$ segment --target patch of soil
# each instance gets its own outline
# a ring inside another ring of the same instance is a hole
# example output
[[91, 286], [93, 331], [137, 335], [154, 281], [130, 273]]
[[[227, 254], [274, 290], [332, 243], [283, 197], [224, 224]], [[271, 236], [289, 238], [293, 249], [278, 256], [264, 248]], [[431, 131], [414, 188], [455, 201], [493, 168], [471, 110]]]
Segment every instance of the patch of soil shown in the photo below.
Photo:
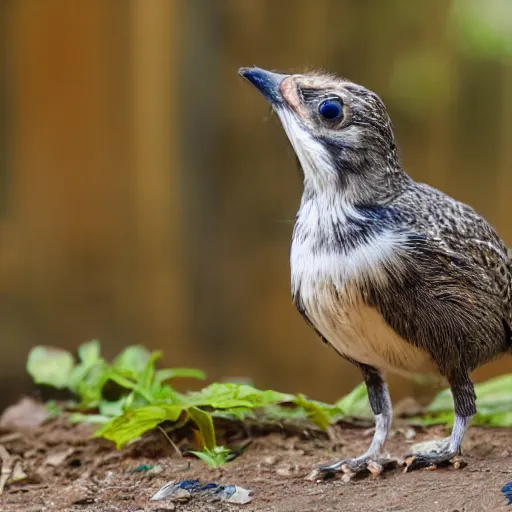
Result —
[[[61, 418], [26, 432], [6, 432], [0, 435], [0, 443], [28, 477], [16, 483], [8, 483], [0, 499], [0, 512], [45, 512], [49, 511], [98, 512], [143, 512], [171, 510], [197, 512], [220, 511], [273, 512], [386, 511], [390, 512], [423, 511], [459, 512], [512, 510], [500, 489], [512, 479], [512, 429], [471, 428], [464, 443], [467, 467], [458, 471], [453, 468], [417, 471], [405, 474], [399, 469], [381, 475], [344, 483], [340, 479], [319, 483], [304, 482], [304, 477], [316, 464], [363, 452], [371, 439], [371, 430], [353, 427], [338, 427], [334, 441], [321, 437], [304, 439], [299, 436], [276, 432], [256, 437], [242, 455], [220, 469], [210, 470], [201, 461], [191, 458], [179, 458], [174, 449], [161, 433], [156, 431], [130, 446], [118, 451], [108, 442], [90, 438], [91, 426], [71, 425]], [[253, 491], [253, 501], [245, 505], [210, 503], [198, 497], [187, 502], [150, 501], [151, 496], [169, 480], [196, 479], [238, 485]], [[412, 443], [445, 436], [444, 428], [437, 427], [428, 429], [395, 429], [386, 448], [394, 455], [405, 455]], [[162, 467], [160, 473], [132, 471], [143, 464]]]

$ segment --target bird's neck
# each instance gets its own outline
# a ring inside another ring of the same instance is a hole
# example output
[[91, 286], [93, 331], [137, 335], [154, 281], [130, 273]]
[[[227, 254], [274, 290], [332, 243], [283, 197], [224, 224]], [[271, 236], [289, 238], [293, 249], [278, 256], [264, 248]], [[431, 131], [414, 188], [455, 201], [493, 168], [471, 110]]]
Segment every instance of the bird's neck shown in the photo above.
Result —
[[361, 165], [362, 161], [357, 162], [357, 166], [352, 166], [347, 162], [331, 162], [327, 165], [302, 165], [304, 176], [304, 189], [302, 201], [304, 203], [309, 201], [320, 202], [327, 204], [341, 204], [355, 208], [362, 206], [379, 206], [388, 204], [401, 195], [413, 182], [400, 165], [398, 161], [378, 162], [370, 159], [367, 166]]

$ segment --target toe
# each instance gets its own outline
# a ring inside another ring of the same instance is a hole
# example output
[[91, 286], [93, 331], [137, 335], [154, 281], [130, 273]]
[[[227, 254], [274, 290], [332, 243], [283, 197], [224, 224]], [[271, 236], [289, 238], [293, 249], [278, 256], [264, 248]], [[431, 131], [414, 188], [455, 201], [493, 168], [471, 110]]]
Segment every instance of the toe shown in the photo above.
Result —
[[350, 461], [348, 460], [341, 460], [328, 464], [319, 466], [318, 471], [327, 473], [332, 472], [334, 473], [339, 472], [342, 470], [342, 466], [348, 462]]
[[362, 477], [370, 475], [375, 477], [380, 476], [383, 472], [396, 468], [399, 464], [396, 459], [380, 458], [381, 459], [360, 458], [355, 459], [345, 459], [326, 465], [321, 466], [314, 470], [306, 476], [305, 480], [312, 481], [325, 480], [333, 477], [338, 473], [342, 473], [342, 480], [346, 482], [350, 481], [355, 477]]
[[465, 461], [460, 458], [456, 453], [446, 453], [444, 454], [421, 454], [413, 455], [405, 459], [405, 467], [404, 472], [410, 472], [419, 469], [435, 469], [443, 467], [452, 466], [456, 469], [461, 469], [467, 465]]

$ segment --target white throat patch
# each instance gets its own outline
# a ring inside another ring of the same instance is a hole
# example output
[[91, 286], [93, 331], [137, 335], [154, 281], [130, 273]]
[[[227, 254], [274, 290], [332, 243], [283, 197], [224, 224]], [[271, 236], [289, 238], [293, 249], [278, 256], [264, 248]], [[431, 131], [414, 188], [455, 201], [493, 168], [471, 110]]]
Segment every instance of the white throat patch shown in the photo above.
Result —
[[[350, 287], [360, 288], [368, 282], [372, 282], [376, 286], [385, 286], [387, 282], [387, 275], [385, 267], [399, 261], [400, 247], [404, 241], [403, 236], [387, 231], [377, 235], [368, 242], [363, 242], [347, 252], [341, 247], [335, 249], [328, 245], [323, 249], [319, 246], [317, 238], [313, 233], [304, 233], [304, 236], [295, 236], [292, 242], [290, 259], [292, 276], [292, 293], [300, 292], [302, 296], [312, 299], [318, 294], [323, 287], [331, 285], [340, 293]], [[312, 228], [316, 221], [312, 218], [307, 227]]]
[[330, 155], [319, 141], [315, 140], [308, 131], [301, 126], [293, 114], [288, 109], [280, 107], [275, 110], [280, 119], [284, 129], [301, 164], [304, 174], [304, 181], [306, 186], [310, 183], [317, 188], [324, 188], [323, 184], [333, 184], [336, 179], [336, 172], [333, 167], [333, 163]]

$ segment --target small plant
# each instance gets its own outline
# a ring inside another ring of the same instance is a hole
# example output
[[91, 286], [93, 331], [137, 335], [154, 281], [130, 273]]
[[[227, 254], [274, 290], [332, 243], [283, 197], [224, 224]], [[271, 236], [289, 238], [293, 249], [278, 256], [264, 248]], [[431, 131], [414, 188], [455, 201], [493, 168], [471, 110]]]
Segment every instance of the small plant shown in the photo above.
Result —
[[[198, 391], [179, 393], [169, 382], [178, 377], [205, 379], [204, 373], [198, 369], [182, 368], [156, 369], [156, 362], [162, 357], [160, 352], [150, 352], [142, 346], [132, 346], [125, 349], [109, 364], [101, 355], [99, 341], [94, 340], [80, 346], [78, 350], [78, 362], [69, 351], [41, 346], [33, 348], [28, 357], [27, 370], [36, 383], [48, 385], [61, 389], [69, 389], [77, 399], [66, 408], [72, 412], [69, 417], [71, 422], [86, 422], [100, 424], [95, 436], [105, 438], [114, 442], [118, 448], [164, 423], [168, 432], [192, 422], [197, 428], [202, 451], [191, 452], [213, 467], [223, 463], [231, 457], [229, 449], [217, 446], [214, 419], [219, 418], [237, 421], [277, 423], [288, 422], [305, 422], [324, 430], [342, 417], [369, 414], [368, 402], [364, 385], [359, 387], [334, 405], [312, 400], [302, 395], [292, 395], [270, 390], [260, 390], [246, 384], [222, 383], [213, 383]], [[58, 414], [59, 408], [53, 403], [49, 406], [53, 415]], [[118, 388], [116, 396], [105, 392], [113, 386]]]
[[[71, 422], [86, 422], [100, 424], [95, 436], [113, 441], [118, 448], [161, 425], [167, 433], [191, 423], [195, 426], [196, 437], [201, 449], [190, 452], [207, 463], [211, 467], [218, 467], [235, 456], [228, 448], [216, 445], [215, 419], [264, 424], [287, 424], [307, 428], [315, 427], [325, 430], [341, 419], [349, 417], [371, 417], [366, 388], [363, 382], [333, 405], [313, 400], [303, 395], [293, 395], [270, 390], [261, 390], [245, 384], [225, 383], [213, 383], [197, 391], [180, 393], [170, 384], [174, 379], [182, 377], [204, 379], [206, 375], [198, 369], [184, 368], [157, 369], [156, 364], [162, 355], [137, 345], [126, 348], [110, 364], [102, 357], [99, 342], [95, 340], [79, 346], [77, 362], [70, 352], [59, 349], [39, 346], [32, 349], [27, 360], [27, 370], [36, 383], [70, 390], [77, 399], [66, 405]], [[512, 426], [512, 375], [508, 374], [476, 385], [478, 413], [473, 420], [477, 425]], [[442, 390], [427, 408], [425, 415], [412, 421], [424, 424], [451, 424], [453, 420], [453, 408], [450, 390]], [[62, 406], [49, 401], [47, 407], [52, 417], [58, 416]]]
[[211, 468], [216, 468], [221, 466], [233, 458], [233, 454], [230, 449], [226, 448], [223, 446], [217, 446], [210, 451], [207, 447], [202, 451], [192, 451], [190, 452], [206, 463]]

